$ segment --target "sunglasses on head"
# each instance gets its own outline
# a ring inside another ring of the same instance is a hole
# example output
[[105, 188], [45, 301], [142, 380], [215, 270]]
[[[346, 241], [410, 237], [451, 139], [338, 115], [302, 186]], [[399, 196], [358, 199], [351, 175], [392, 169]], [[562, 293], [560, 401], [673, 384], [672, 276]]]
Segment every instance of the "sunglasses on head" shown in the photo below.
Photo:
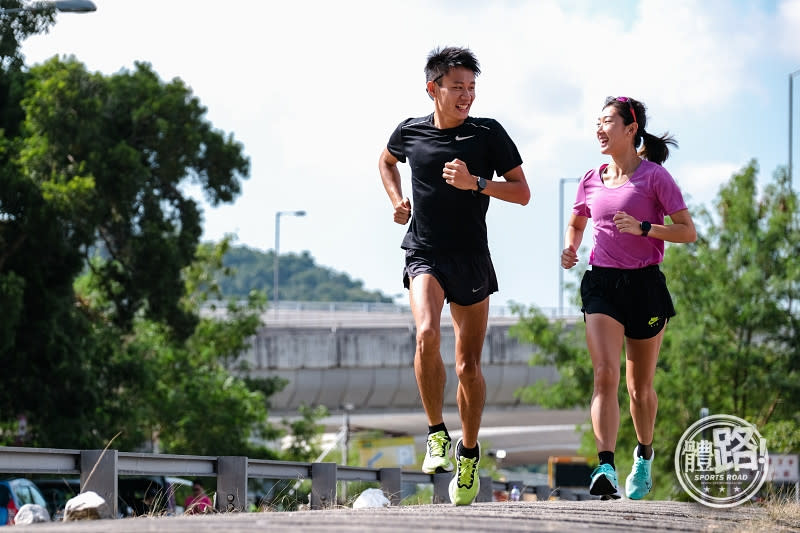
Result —
[[633, 121], [638, 123], [634, 108], [631, 101], [628, 97], [617, 97], [613, 99], [615, 100], [623, 103], [627, 103], [628, 105], [633, 118]]

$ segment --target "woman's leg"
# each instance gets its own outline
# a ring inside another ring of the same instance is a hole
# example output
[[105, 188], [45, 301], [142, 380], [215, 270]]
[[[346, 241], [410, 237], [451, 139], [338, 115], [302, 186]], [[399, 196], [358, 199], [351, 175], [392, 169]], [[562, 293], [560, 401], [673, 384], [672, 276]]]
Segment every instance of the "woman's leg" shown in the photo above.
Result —
[[626, 382], [630, 400], [630, 411], [639, 443], [648, 445], [652, 444], [658, 404], [657, 395], [653, 385], [658, 357], [665, 329], [664, 327], [657, 336], [647, 339], [626, 339]]
[[630, 474], [626, 480], [625, 487], [627, 498], [639, 500], [649, 494], [652, 488], [652, 462], [654, 455], [652, 447], [658, 400], [653, 384], [658, 357], [664, 333], [663, 328], [656, 336], [648, 339], [626, 339], [626, 381], [630, 399], [630, 410], [639, 444], [634, 454], [634, 463]]
[[585, 315], [586, 323], [586, 339], [594, 370], [594, 387], [591, 403], [591, 418], [598, 452], [615, 450], [620, 417], [619, 410], [618, 392], [620, 377], [620, 359], [624, 337], [624, 326], [608, 315], [594, 313]]

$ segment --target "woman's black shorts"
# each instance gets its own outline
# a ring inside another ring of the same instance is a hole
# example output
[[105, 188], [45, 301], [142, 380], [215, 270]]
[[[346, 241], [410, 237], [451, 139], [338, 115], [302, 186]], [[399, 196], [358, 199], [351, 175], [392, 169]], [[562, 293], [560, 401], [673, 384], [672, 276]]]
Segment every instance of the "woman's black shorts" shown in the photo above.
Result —
[[592, 266], [590, 270], [586, 271], [581, 282], [582, 313], [586, 314], [601, 313], [612, 317], [624, 326], [625, 336], [634, 339], [645, 339], [654, 337], [663, 329], [667, 321], [676, 314], [664, 275], [656, 264], [639, 269], [630, 270]]

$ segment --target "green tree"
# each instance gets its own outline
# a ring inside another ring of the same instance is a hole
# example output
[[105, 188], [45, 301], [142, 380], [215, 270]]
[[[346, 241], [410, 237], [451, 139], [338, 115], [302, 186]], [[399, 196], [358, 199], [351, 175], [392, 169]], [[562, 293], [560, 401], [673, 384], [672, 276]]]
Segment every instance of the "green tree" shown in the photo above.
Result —
[[[47, 32], [54, 23], [56, 10], [52, 4], [41, 9], [16, 12], [0, 11], [0, 67], [5, 73], [20, 72], [24, 65], [24, 58], [20, 51], [21, 44], [28, 36]], [[22, 2], [18, 0], [0, 0], [0, 7], [4, 10], [17, 9], [23, 7]], [[3, 81], [8, 81], [8, 77], [0, 78], [0, 90], [4, 95], [8, 86]]]
[[212, 205], [232, 201], [240, 191], [240, 178], [246, 177], [250, 167], [239, 143], [213, 128], [204, 118], [206, 110], [179, 78], [164, 84], [147, 64], [137, 63], [133, 72], [123, 71], [109, 77], [89, 73], [78, 61], [54, 59], [32, 69], [26, 98], [21, 103], [26, 112], [26, 137], [20, 160], [32, 182], [39, 184], [46, 201], [60, 212], [63, 223], [68, 223], [73, 244], [83, 250], [85, 259], [95, 250], [111, 260], [96, 268], [103, 288], [114, 306], [113, 320], [124, 328], [142, 308], [149, 318], [166, 321], [179, 336], [190, 333], [195, 318], [183, 312], [177, 304], [183, 293], [180, 270], [190, 263], [202, 232], [200, 211], [195, 201], [181, 191], [182, 184], [190, 180], [199, 183]]
[[796, 429], [793, 436], [777, 430], [788, 422], [800, 429], [800, 347], [796, 340], [800, 337], [800, 270], [797, 259], [800, 248], [800, 216], [795, 193], [785, 169], [778, 170], [760, 195], [757, 186], [758, 168], [754, 160], [731, 178], [714, 203], [715, 213], [700, 209], [698, 217], [703, 227], [702, 236], [694, 247], [671, 248], [666, 272], [679, 304], [686, 310], [674, 319], [664, 346], [671, 357], [665, 360], [665, 367], [675, 376], [685, 375], [687, 379], [663, 384], [662, 388], [675, 387], [683, 398], [683, 407], [670, 414], [684, 422], [693, 422], [700, 407], [709, 407], [712, 413], [733, 414], [756, 424], [766, 437], [773, 452], [789, 451], [789, 442], [798, 442], [800, 430]]
[[[0, 285], [0, 358], [3, 362], [3, 385], [0, 389], [0, 443], [75, 448], [98, 448], [113, 440], [116, 448], [131, 449], [156, 438], [164, 450], [177, 453], [244, 454], [255, 457], [279, 457], [264, 444], [283, 433], [266, 422], [268, 397], [286, 383], [276, 379], [259, 380], [246, 377], [246, 368], [231, 366], [259, 325], [266, 296], [259, 290], [228, 304], [221, 316], [202, 314], [203, 306], [222, 297], [216, 280], [226, 271], [221, 262], [230, 241], [198, 247], [202, 217], [196, 202], [182, 193], [185, 182], [198, 183], [212, 205], [234, 200], [249, 169], [249, 161], [233, 137], [213, 129], [205, 117], [206, 110], [179, 78], [164, 83], [145, 62], [111, 76], [90, 73], [75, 58], [54, 59], [26, 71], [18, 44], [29, 35], [46, 31], [54, 19], [51, 11], [0, 17]], [[303, 422], [290, 427], [298, 441], [313, 443], [320, 411], [302, 413]], [[16, 415], [26, 415], [30, 429], [21, 442], [15, 441]], [[19, 7], [19, 1], [0, 0], [1, 7]]]
[[[164, 84], [146, 64], [138, 64], [133, 72], [122, 71], [110, 77], [90, 73], [75, 59], [53, 59], [26, 72], [12, 71], [13, 87], [25, 85], [25, 99], [9, 97], [1, 102], [3, 122], [0, 126], [0, 301], [3, 305], [3, 325], [0, 329], [0, 353], [4, 366], [4, 386], [0, 388], [0, 414], [7, 421], [25, 413], [34, 431], [26, 442], [39, 445], [98, 446], [111, 436], [94, 430], [120, 418], [127, 408], [115, 398], [147, 370], [142, 362], [117, 349], [120, 338], [133, 334], [136, 320], [148, 320], [164, 326], [163, 334], [186, 340], [195, 330], [199, 316], [181, 303], [185, 291], [181, 270], [192, 262], [201, 232], [200, 213], [196, 203], [181, 192], [183, 182], [197, 181], [213, 203], [230, 201], [237, 195], [249, 164], [238, 142], [211, 127], [204, 117], [205, 110], [179, 79]], [[72, 283], [86, 267], [93, 272], [94, 296], [102, 305], [102, 309], [76, 296]]]
[[[165, 324], [154, 321], [141, 314], [134, 318], [132, 331], [115, 348], [115, 358], [138, 362], [136, 379], [127, 381], [117, 389], [113, 400], [126, 415], [109, 421], [101, 433], [118, 435], [114, 444], [119, 449], [135, 449], [150, 440], [163, 452], [208, 455], [245, 455], [250, 457], [298, 459], [295, 448], [282, 452], [269, 449], [266, 445], [288, 432], [268, 424], [268, 397], [286, 384], [283, 380], [247, 378], [247, 366], [235, 364], [260, 326], [265, 300], [264, 294], [254, 291], [247, 300], [230, 300], [223, 309], [203, 313], [202, 308], [221, 299], [216, 277], [226, 270], [221, 260], [230, 243], [226, 239], [215, 245], [198, 246], [195, 262], [183, 270], [186, 291], [181, 303], [185, 310], [201, 316], [192, 333], [187, 339], [175, 337]], [[327, 413], [319, 410], [302, 411], [300, 420], [290, 425], [287, 431], [308, 451], [314, 452], [313, 444], [319, 432], [316, 421]], [[83, 276], [77, 285], [78, 292], [98, 315], [106, 314], [113, 306], [108, 305], [94, 269]], [[118, 332], [118, 326], [107, 320], [111, 335]]]
[[[770, 451], [775, 453], [795, 451], [800, 440], [800, 361], [798, 297], [800, 293], [800, 270], [796, 259], [800, 251], [800, 220], [796, 198], [785, 171], [779, 170], [759, 196], [757, 185], [758, 170], [754, 160], [731, 178], [718, 195], [713, 213], [703, 208], [692, 208], [699, 231], [698, 242], [688, 245], [668, 245], [663, 267], [678, 312], [668, 326], [654, 382], [660, 400], [655, 439], [654, 498], [685, 497], [675, 481], [673, 460], [679, 438], [688, 427], [698, 419], [701, 407], [707, 407], [711, 413], [732, 414], [755, 424], [767, 440]], [[593, 387], [592, 368], [585, 346], [583, 324], [579, 320], [573, 329], [560, 322], [552, 324], [537, 309], [518, 309], [521, 321], [511, 332], [521, 340], [538, 346], [532, 363], [557, 365], [559, 381], [534, 384], [519, 391], [522, 399], [549, 407], [588, 406]], [[630, 452], [637, 442], [628, 410], [627, 393], [623, 379], [620, 386], [621, 424], [617, 447], [618, 469], [624, 473], [630, 466]], [[595, 452], [591, 431], [585, 433], [581, 451], [593, 460]]]
[[287, 460], [306, 462], [316, 461], [321, 452], [320, 437], [324, 429], [324, 425], [319, 424], [319, 420], [329, 414], [326, 406], [319, 406], [312, 408], [302, 404], [298, 410], [300, 417], [293, 419], [284, 418], [283, 425], [288, 428], [291, 435], [289, 445], [284, 452]]

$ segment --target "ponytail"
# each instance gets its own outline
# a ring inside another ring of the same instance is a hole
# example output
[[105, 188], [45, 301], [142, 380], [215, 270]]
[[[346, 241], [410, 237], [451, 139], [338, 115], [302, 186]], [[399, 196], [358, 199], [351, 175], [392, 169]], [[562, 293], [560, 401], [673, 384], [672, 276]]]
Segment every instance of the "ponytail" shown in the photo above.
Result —
[[646, 132], [645, 128], [647, 121], [646, 106], [642, 102], [629, 97], [618, 97], [608, 96], [605, 101], [603, 109], [609, 106], [613, 106], [621, 116], [625, 125], [637, 123], [638, 128], [633, 140], [634, 147], [638, 149], [638, 155], [652, 162], [660, 165], [669, 157], [669, 146], [678, 147], [678, 143], [668, 132], [659, 137]]
[[649, 133], [643, 130], [637, 131], [636, 138], [634, 142], [636, 147], [642, 142], [642, 147], [639, 149], [638, 154], [649, 161], [653, 162], [660, 165], [669, 157], [669, 146], [678, 147], [678, 144], [674, 137], [667, 132], [659, 137]]

